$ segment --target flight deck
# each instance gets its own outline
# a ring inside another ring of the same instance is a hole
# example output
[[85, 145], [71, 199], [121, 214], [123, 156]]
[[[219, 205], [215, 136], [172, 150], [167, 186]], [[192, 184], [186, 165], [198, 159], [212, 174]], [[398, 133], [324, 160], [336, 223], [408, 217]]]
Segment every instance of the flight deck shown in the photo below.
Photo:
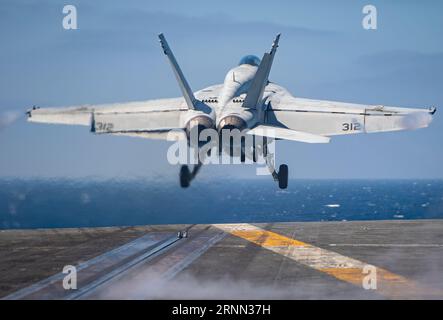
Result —
[[[0, 298], [5, 299], [443, 299], [443, 220], [398, 220], [392, 221], [313, 222], [187, 225], [161, 225], [125, 227], [63, 229], [7, 230], [0, 231]], [[72, 277], [73, 273], [65, 271], [75, 266], [75, 287], [66, 288], [66, 277]]]

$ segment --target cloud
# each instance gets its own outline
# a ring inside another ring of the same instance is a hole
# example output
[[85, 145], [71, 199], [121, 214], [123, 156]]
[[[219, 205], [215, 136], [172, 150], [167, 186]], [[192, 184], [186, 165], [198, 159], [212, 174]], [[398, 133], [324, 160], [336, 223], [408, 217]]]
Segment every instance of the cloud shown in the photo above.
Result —
[[8, 111], [0, 113], [0, 131], [11, 125], [17, 121], [21, 116], [19, 112], [15, 111]]

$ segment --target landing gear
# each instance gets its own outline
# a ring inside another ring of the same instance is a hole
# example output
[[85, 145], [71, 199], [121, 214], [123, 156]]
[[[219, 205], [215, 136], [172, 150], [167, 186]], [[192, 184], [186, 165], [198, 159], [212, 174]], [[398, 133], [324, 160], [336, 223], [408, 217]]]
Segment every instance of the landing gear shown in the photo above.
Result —
[[[276, 182], [277, 182], [280, 189], [286, 189], [288, 185], [288, 166], [285, 164], [280, 165], [278, 172], [275, 168], [274, 159], [274, 154], [268, 153], [268, 139], [265, 137], [262, 144], [255, 146], [257, 148], [248, 149], [240, 148], [240, 160], [243, 164], [246, 160], [246, 158], [250, 159], [254, 162], [257, 162], [258, 156], [263, 155], [264, 158], [269, 171]], [[203, 163], [201, 160], [198, 164], [193, 166], [191, 171], [190, 166], [186, 165], [181, 166], [179, 175], [180, 181], [180, 186], [183, 188], [187, 188], [190, 186], [191, 182], [197, 175]], [[230, 148], [231, 154], [234, 154], [231, 146]], [[222, 149], [218, 150], [221, 154]]]
[[278, 179], [279, 188], [282, 189], [286, 189], [288, 185], [288, 166], [285, 164], [283, 164], [279, 166]]
[[191, 174], [188, 166], [186, 165], [182, 165], [180, 171], [180, 185], [182, 188], [186, 188], [189, 187], [191, 179]]
[[199, 162], [198, 164], [194, 166], [193, 170], [191, 172], [188, 165], [182, 165], [180, 171], [180, 186], [183, 188], [188, 188], [190, 185], [190, 183], [195, 177], [199, 171], [202, 165], [202, 162]]
[[279, 188], [282, 189], [286, 189], [288, 185], [288, 166], [285, 164], [280, 165], [278, 173], [275, 169], [274, 159], [273, 154], [269, 154], [267, 146], [267, 141], [265, 137], [264, 141], [263, 148], [262, 152], [268, 168], [273, 177], [274, 181], [278, 182]]

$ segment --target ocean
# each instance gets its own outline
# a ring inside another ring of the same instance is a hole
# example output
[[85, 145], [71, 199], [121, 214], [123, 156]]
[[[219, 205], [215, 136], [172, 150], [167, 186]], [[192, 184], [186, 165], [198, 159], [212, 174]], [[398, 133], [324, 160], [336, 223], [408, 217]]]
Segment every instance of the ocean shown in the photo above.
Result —
[[187, 189], [181, 189], [176, 182], [163, 182], [140, 179], [126, 180], [36, 179], [0, 179], [0, 229], [78, 227], [125, 226], [152, 224], [236, 223], [243, 222], [333, 221], [400, 219], [432, 219], [443, 218], [443, 180], [291, 180], [287, 190], [281, 190], [268, 178], [266, 179], [219, 181], [196, 181]]

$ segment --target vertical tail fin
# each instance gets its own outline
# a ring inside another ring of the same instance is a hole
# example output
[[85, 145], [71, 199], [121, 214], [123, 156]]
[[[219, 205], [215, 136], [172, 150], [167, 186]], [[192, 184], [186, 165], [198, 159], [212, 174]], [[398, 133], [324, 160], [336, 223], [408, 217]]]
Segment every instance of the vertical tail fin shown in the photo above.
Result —
[[248, 108], [256, 108], [263, 96], [264, 90], [268, 82], [268, 79], [276, 51], [277, 50], [280, 37], [280, 34], [278, 34], [275, 39], [272, 45], [270, 52], [264, 54], [260, 64], [245, 98], [243, 105], [243, 107]]
[[189, 109], [195, 109], [196, 99], [187, 81], [182, 72], [180, 67], [177, 62], [163, 34], [159, 34], [160, 42], [164, 53], [168, 58], [173, 70], [175, 76], [179, 85], [186, 102]]

